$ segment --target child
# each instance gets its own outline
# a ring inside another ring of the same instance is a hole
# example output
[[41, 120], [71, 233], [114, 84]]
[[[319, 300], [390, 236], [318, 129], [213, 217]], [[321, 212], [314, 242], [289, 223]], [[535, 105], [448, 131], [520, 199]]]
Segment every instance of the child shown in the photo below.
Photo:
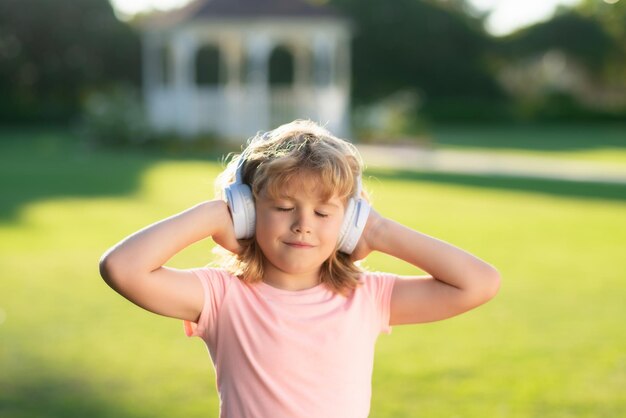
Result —
[[[458, 248], [392, 221], [371, 208], [361, 187], [361, 160], [355, 147], [312, 122], [298, 120], [252, 139], [244, 152], [233, 159], [217, 181], [220, 199], [204, 202], [134, 233], [106, 252], [100, 262], [101, 275], [112, 288], [133, 303], [155, 313], [184, 320], [187, 334], [203, 338], [215, 367], [223, 417], [300, 418], [348, 418], [369, 416], [374, 348], [378, 333], [390, 333], [393, 325], [424, 323], [452, 317], [489, 301], [498, 291], [500, 279], [496, 268]], [[209, 236], [230, 255], [221, 268], [174, 269], [163, 265], [186, 246]], [[381, 251], [417, 266], [431, 275], [410, 277], [363, 271], [354, 263], [374, 251]]]

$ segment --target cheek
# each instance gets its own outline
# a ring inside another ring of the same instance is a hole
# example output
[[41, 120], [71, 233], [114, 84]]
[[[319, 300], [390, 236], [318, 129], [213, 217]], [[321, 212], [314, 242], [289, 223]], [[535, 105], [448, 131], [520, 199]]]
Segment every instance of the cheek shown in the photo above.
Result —
[[275, 216], [271, 213], [258, 213], [257, 215], [255, 225], [255, 232], [258, 239], [263, 239], [267, 240], [274, 236], [280, 235], [285, 228], [285, 221]]
[[326, 237], [330, 239], [331, 238], [335, 240], [338, 240], [342, 222], [342, 218], [338, 220], [334, 220], [330, 223], [324, 228], [324, 233]]
[[266, 239], [273, 228], [271, 223], [266, 219], [262, 218], [257, 218], [255, 228], [255, 234], [258, 239]]
[[266, 235], [268, 222], [267, 216], [262, 212], [258, 211], [256, 212], [255, 223], [255, 236], [257, 239], [261, 239]]

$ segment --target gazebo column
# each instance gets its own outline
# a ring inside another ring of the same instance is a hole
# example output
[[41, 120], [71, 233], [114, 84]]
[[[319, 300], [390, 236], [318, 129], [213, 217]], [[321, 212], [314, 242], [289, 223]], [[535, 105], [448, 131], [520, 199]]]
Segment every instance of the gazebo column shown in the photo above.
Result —
[[242, 58], [242, 42], [240, 37], [231, 37], [224, 40], [220, 45], [220, 56], [223, 57], [226, 74], [224, 80], [227, 88], [241, 88], [241, 78], [243, 65]]
[[295, 44], [294, 53], [295, 69], [293, 90], [298, 104], [298, 114], [305, 115], [309, 115], [313, 109], [311, 105], [312, 97], [310, 97], [310, 92], [312, 91], [311, 74], [311, 54], [310, 49], [304, 44], [300, 42]]
[[223, 57], [223, 62], [226, 73], [224, 89], [224, 98], [226, 101], [225, 110], [226, 112], [224, 120], [225, 126], [222, 126], [224, 134], [230, 137], [236, 137], [247, 134], [241, 131], [241, 112], [243, 104], [243, 94], [241, 81], [243, 69], [243, 53], [242, 40], [241, 36], [234, 36], [229, 38], [220, 44], [220, 57]]
[[198, 129], [197, 110], [195, 104], [195, 72], [194, 57], [196, 52], [197, 46], [194, 38], [184, 33], [180, 33], [174, 38], [172, 43], [173, 51], [173, 72], [174, 98], [172, 111], [176, 113], [177, 130], [183, 134], [188, 136], [197, 133]]
[[350, 39], [346, 36], [339, 39], [337, 43], [337, 50], [335, 55], [336, 63], [336, 85], [345, 91], [349, 91], [351, 84], [351, 67], [350, 44]]
[[346, 111], [345, 106], [345, 100], [337, 83], [335, 67], [336, 67], [336, 41], [334, 37], [322, 32], [317, 32], [313, 38], [315, 78], [315, 85], [317, 92], [317, 98], [316, 102], [318, 111], [318, 118], [321, 123], [327, 123], [330, 130], [338, 134], [343, 135], [341, 124], [339, 122], [344, 116]]
[[341, 135], [347, 136], [351, 136], [350, 115], [350, 111], [351, 105], [350, 101], [351, 79], [351, 73], [350, 38], [348, 34], [344, 34], [338, 38], [335, 59], [337, 60], [336, 69], [336, 76], [337, 86], [342, 96], [343, 102], [343, 110], [342, 114], [338, 115], [338, 132], [342, 132]]
[[256, 33], [249, 35], [246, 39], [246, 48], [248, 65], [247, 78], [247, 115], [246, 126], [242, 127], [251, 135], [260, 130], [268, 130], [270, 121], [269, 78], [269, 54], [271, 50], [272, 44], [268, 36], [263, 34]]
[[332, 40], [324, 33], [316, 33], [313, 39], [314, 75], [315, 87], [320, 88], [326, 88], [331, 84], [332, 76]]

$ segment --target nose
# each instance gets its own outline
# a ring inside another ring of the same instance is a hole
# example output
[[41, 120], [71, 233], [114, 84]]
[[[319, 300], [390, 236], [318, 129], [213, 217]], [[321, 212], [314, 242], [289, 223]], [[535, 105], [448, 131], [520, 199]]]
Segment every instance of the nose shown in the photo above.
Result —
[[292, 231], [299, 234], [306, 233], [310, 233], [312, 229], [311, 230], [311, 225], [309, 217], [301, 211], [297, 213], [292, 226]]

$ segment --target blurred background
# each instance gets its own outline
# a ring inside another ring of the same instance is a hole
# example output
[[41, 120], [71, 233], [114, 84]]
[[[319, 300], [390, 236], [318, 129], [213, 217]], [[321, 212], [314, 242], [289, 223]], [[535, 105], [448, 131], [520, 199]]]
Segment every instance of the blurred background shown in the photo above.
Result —
[[[440, 323], [395, 327], [392, 335], [379, 338], [373, 382], [372, 417], [626, 417], [626, 302], [626, 35], [626, 0], [394, 0], [1, 0], [0, 5], [0, 392], [0, 417], [93, 417], [218, 416], [219, 402], [208, 352], [200, 341], [186, 341], [181, 323], [142, 311], [115, 294], [98, 276], [97, 262], [106, 249], [138, 229], [213, 197], [213, 182], [227, 153], [239, 151], [249, 136], [297, 118], [311, 118], [358, 145], [366, 164], [365, 182], [380, 213], [473, 253], [497, 267], [504, 279], [499, 295], [485, 306]], [[205, 265], [213, 259], [207, 239], [176, 255], [167, 265], [183, 268]], [[412, 274], [423, 273], [379, 253], [367, 259], [369, 269]]]
[[[624, 1], [562, 0], [528, 2], [523, 6], [514, 1], [464, 0], [401, 1], [397, 2], [335, 0], [297, 1], [227, 1], [143, 0], [83, 1], [7, 0], [2, 3], [0, 122], [5, 126], [75, 126], [83, 121], [93, 138], [107, 143], [102, 118], [126, 117], [133, 121], [123, 134], [138, 141], [140, 107], [144, 107], [147, 127], [181, 133], [246, 134], [284, 122], [286, 118], [315, 116], [359, 140], [379, 136], [389, 138], [430, 134], [436, 125], [464, 124], [591, 123], [624, 121], [626, 110], [626, 34]], [[246, 99], [266, 105], [269, 114], [242, 130], [219, 124], [209, 117], [182, 117], [195, 111], [171, 111], [166, 102], [213, 113], [229, 104], [245, 112], [234, 124], [250, 119]], [[334, 116], [319, 110], [318, 101], [330, 102], [334, 110], [347, 115]], [[155, 133], [141, 131], [142, 140]], [[116, 132], [117, 141], [122, 141], [121, 132]]]

